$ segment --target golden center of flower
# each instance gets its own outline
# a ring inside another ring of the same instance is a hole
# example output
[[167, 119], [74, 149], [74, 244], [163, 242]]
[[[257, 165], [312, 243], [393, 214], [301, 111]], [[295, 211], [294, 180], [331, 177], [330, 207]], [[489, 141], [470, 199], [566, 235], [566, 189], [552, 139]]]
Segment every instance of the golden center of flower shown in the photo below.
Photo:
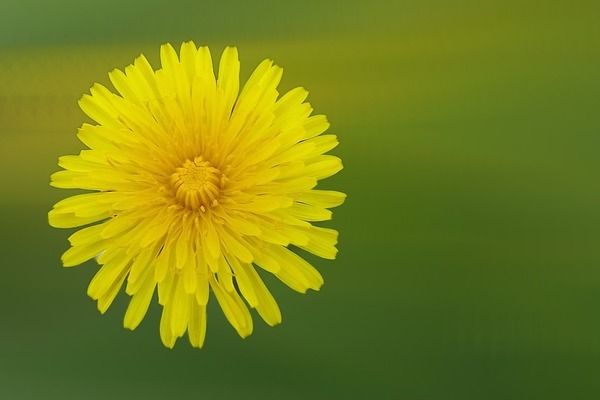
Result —
[[182, 167], [177, 168], [170, 178], [172, 184], [175, 191], [175, 196], [178, 201], [187, 208], [195, 210], [199, 209], [203, 211], [218, 204], [218, 198], [224, 178], [220, 170], [216, 168], [208, 161], [199, 156], [191, 160], [186, 160]]

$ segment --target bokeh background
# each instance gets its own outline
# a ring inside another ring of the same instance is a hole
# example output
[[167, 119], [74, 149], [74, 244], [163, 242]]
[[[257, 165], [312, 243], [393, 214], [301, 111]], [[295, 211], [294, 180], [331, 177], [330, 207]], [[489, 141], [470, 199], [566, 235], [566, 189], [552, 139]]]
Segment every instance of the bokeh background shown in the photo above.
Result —
[[[217, 2], [148, 0], [143, 2], [1, 0], [0, 11], [0, 399], [237, 399], [594, 399], [600, 397], [600, 9], [596, 1], [387, 1]], [[241, 341], [211, 301], [206, 348], [194, 351], [184, 338], [172, 352], [162, 347], [158, 334], [159, 307], [154, 304], [142, 325], [133, 333], [122, 328], [125, 294], [102, 317], [84, 291], [96, 267], [91, 261], [76, 269], [61, 269], [59, 258], [69, 232], [48, 228], [46, 214], [53, 203], [67, 193], [47, 186], [59, 155], [79, 152], [75, 131], [86, 119], [75, 102], [95, 81], [108, 84], [107, 71], [125, 66], [142, 51], [157, 66], [159, 44], [192, 39], [218, 53], [229, 43], [239, 47], [244, 79], [261, 59], [269, 56], [285, 69], [282, 87], [307, 86], [314, 109], [328, 115], [342, 143], [335, 152], [344, 159], [345, 169], [325, 185], [348, 192], [348, 202], [336, 212], [332, 224], [341, 230], [340, 255], [336, 261], [315, 261], [327, 281], [321, 292], [299, 295], [268, 278], [285, 316], [283, 325], [270, 329], [257, 319], [254, 335]]]

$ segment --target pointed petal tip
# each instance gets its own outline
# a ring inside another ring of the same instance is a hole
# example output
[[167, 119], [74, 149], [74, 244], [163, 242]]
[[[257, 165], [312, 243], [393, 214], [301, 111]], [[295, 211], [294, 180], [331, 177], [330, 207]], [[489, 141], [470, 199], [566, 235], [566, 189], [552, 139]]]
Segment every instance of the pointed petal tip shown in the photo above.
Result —
[[162, 342], [164, 346], [165, 347], [169, 350], [173, 350], [175, 345], [174, 341], [173, 343], [166, 344], [168, 343]]
[[66, 252], [61, 255], [61, 260], [63, 267], [69, 268], [78, 265], [78, 264], [69, 259], [69, 250], [73, 249], [72, 248], [71, 246]]
[[275, 327], [281, 324], [282, 324], [282, 319], [280, 314], [279, 316], [276, 320], [268, 321], [264, 321], [271, 327]]
[[109, 307], [104, 305], [99, 302], [98, 301], [97, 307], [99, 312], [103, 315], [105, 314]]
[[202, 342], [198, 343], [190, 338], [189, 340], [191, 345], [193, 349], [194, 348], [199, 350], [203, 348], [204, 344], [204, 339]]
[[243, 339], [245, 339], [249, 337], [252, 333], [252, 331], [248, 332], [238, 332], [239, 336]]
[[57, 209], [53, 208], [49, 211], [48, 210], [47, 217], [48, 223], [51, 227], [58, 228], [58, 226], [55, 226], [56, 220], [55, 221], [56, 215], [56, 210]]
[[160, 51], [165, 51], [171, 49], [175, 50], [170, 42], [164, 42], [160, 47]]
[[123, 327], [128, 330], [133, 331], [137, 328], [135, 326], [131, 326], [126, 323], [124, 323]]

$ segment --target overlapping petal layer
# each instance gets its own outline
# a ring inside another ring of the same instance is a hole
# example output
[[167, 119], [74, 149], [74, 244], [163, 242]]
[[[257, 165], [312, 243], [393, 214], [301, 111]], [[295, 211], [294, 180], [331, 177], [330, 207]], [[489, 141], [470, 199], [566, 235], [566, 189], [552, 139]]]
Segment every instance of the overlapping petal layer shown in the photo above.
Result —
[[58, 165], [64, 169], [51, 176], [51, 186], [92, 191], [60, 200], [49, 213], [50, 225], [61, 228], [84, 227], [69, 237], [71, 246], [62, 257], [64, 266], [75, 266], [95, 257], [101, 267], [88, 286], [88, 295], [97, 300], [99, 311], [105, 312], [123, 286], [131, 299], [124, 318], [124, 326], [134, 330], [143, 319], [156, 290], [163, 309], [159, 335], [167, 348], [187, 332], [192, 346], [202, 347], [206, 330], [206, 305], [212, 292], [228, 320], [242, 338], [252, 334], [253, 322], [247, 305], [256, 310], [269, 326], [281, 323], [280, 309], [256, 270], [267, 270], [296, 291], [318, 290], [324, 281], [317, 270], [291, 249], [291, 245], [327, 259], [335, 259], [338, 233], [312, 224], [332, 218], [330, 209], [344, 203], [344, 193], [315, 189], [317, 182], [342, 170], [341, 159], [325, 154], [339, 143], [335, 135], [323, 134], [330, 126], [324, 115], [313, 115], [306, 90], [297, 87], [280, 97], [277, 89], [283, 70], [268, 59], [259, 64], [240, 91], [238, 53], [230, 46], [222, 53], [216, 77], [209, 49], [189, 42], [182, 44], [179, 54], [169, 44], [160, 47], [161, 68], [155, 71], [142, 54], [123, 71], [115, 70], [108, 74], [117, 94], [96, 83], [80, 101], [81, 108], [96, 124], [83, 124], [77, 135], [88, 148], [77, 155], [60, 157]]

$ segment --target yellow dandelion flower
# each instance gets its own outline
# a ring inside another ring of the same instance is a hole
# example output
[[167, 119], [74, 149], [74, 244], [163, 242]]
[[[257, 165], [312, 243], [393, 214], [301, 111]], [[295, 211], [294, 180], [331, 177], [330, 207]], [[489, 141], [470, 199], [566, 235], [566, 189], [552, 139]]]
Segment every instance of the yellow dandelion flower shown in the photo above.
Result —
[[80, 107], [96, 124], [83, 124], [77, 136], [88, 148], [75, 155], [59, 157], [59, 166], [65, 169], [51, 175], [52, 187], [92, 191], [60, 200], [49, 213], [49, 224], [59, 228], [84, 227], [68, 237], [71, 246], [61, 257], [65, 267], [75, 266], [95, 257], [100, 267], [86, 290], [104, 314], [124, 284], [126, 293], [131, 297], [124, 319], [124, 327], [134, 330], [143, 320], [156, 289], [162, 310], [159, 334], [164, 345], [171, 348], [186, 331], [193, 347], [203, 346], [206, 329], [206, 306], [212, 291], [225, 316], [241, 337], [249, 336], [254, 328], [248, 304], [272, 327], [282, 321], [279, 307], [257, 271], [257, 267], [271, 273], [295, 291], [318, 290], [324, 282], [319, 272], [292, 249], [299, 248], [326, 259], [336, 258], [337, 231], [311, 224], [332, 218], [330, 208], [343, 204], [345, 193], [315, 189], [317, 182], [342, 170], [341, 159], [325, 154], [339, 143], [335, 135], [321, 135], [330, 127], [325, 115], [312, 115], [305, 88], [297, 87], [280, 97], [277, 89], [283, 70], [268, 59], [261, 62], [240, 91], [238, 49], [227, 46], [221, 57], [216, 78], [209, 48], [183, 42], [179, 55], [169, 43], [160, 48], [161, 69], [154, 70], [142, 54], [123, 71], [115, 69], [108, 75], [118, 94], [97, 83], [79, 100]]

